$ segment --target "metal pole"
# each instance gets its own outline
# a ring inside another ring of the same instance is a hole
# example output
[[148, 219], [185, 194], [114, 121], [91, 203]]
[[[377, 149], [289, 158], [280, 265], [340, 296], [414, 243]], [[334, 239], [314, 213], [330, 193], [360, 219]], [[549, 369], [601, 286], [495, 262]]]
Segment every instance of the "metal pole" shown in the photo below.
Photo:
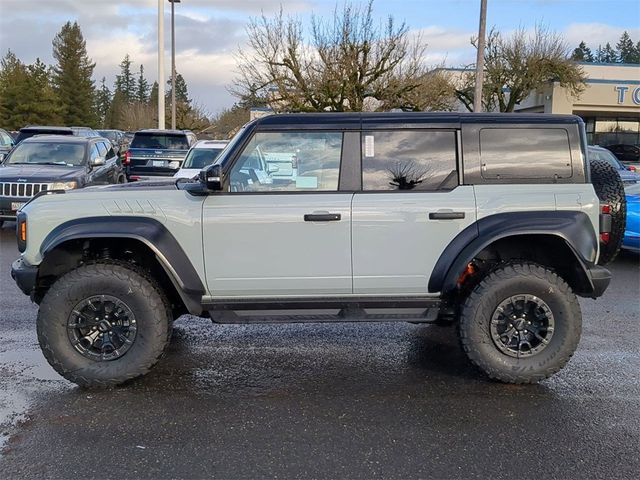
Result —
[[172, 129], [176, 129], [176, 79], [175, 56], [175, 2], [171, 1], [171, 39], [172, 59], [171, 58], [172, 66], [171, 64], [172, 77], [171, 106], [172, 113], [171, 126]]
[[164, 0], [158, 0], [158, 129], [165, 129], [165, 90], [164, 53]]
[[481, 4], [479, 28], [479, 32], [477, 46], [476, 75], [474, 98], [474, 112], [482, 112], [482, 97], [484, 74], [484, 56], [485, 44], [486, 20], [487, 0], [481, 0]]

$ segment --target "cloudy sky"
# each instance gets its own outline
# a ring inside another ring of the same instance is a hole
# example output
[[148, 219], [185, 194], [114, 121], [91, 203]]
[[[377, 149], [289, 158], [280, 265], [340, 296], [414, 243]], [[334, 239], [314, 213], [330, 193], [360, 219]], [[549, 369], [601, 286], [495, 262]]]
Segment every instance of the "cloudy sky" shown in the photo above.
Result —
[[[0, 0], [0, 56], [11, 48], [24, 62], [31, 63], [37, 57], [48, 63], [52, 63], [51, 40], [66, 20], [78, 20], [85, 37], [90, 57], [96, 62], [95, 79], [106, 77], [109, 84], [113, 82], [123, 56], [128, 53], [136, 65], [144, 64], [148, 78], [152, 81], [156, 78], [157, 60], [157, 0]], [[235, 75], [234, 53], [245, 41], [245, 27], [249, 19], [262, 13], [271, 15], [282, 6], [285, 12], [308, 21], [312, 13], [318, 16], [332, 15], [336, 0], [183, 0], [176, 7], [177, 67], [188, 83], [191, 97], [212, 114], [233, 104], [234, 99], [226, 90]], [[542, 22], [563, 34], [571, 46], [584, 39], [593, 50], [601, 43], [616, 43], [621, 33], [627, 29], [636, 43], [640, 38], [640, 0], [488, 0], [488, 25], [506, 31], [522, 26], [528, 28]], [[391, 14], [398, 20], [404, 20], [412, 30], [419, 30], [428, 44], [428, 61], [437, 64], [443, 62], [449, 66], [458, 66], [473, 62], [474, 53], [468, 42], [476, 28], [480, 0], [376, 0], [374, 10], [381, 19]], [[165, 2], [166, 43], [168, 48], [170, 5]], [[169, 70], [169, 51], [167, 47], [167, 74]]]

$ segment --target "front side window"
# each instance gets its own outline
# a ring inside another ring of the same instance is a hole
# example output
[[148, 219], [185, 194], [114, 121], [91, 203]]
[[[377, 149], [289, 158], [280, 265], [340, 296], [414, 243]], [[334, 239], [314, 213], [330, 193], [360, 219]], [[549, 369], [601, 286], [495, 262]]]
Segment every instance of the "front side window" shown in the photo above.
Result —
[[342, 147], [342, 132], [259, 132], [253, 136], [236, 161], [230, 173], [230, 181], [231, 191], [245, 192], [262, 191], [296, 191], [300, 192], [317, 191], [337, 191]]
[[368, 131], [362, 133], [362, 169], [363, 191], [405, 190], [430, 191], [453, 189], [457, 184], [456, 157], [456, 146], [455, 133], [450, 131], [437, 131], [398, 130], [394, 131]]

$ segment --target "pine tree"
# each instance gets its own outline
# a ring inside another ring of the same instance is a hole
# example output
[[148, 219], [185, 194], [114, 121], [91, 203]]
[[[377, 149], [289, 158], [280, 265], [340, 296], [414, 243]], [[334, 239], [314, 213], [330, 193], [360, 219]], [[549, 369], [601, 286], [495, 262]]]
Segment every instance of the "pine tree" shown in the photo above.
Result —
[[636, 55], [636, 48], [627, 31], [624, 31], [620, 38], [620, 39], [616, 46], [617, 54], [619, 61], [623, 63], [634, 63]]
[[59, 103], [51, 84], [51, 75], [47, 66], [38, 59], [33, 65], [25, 65], [17, 58], [13, 52], [9, 51], [0, 62], [0, 123], [4, 128], [17, 129], [30, 124], [59, 124], [61, 120]]
[[611, 43], [607, 43], [602, 51], [602, 58], [601, 62], [606, 63], [614, 63], [618, 62], [618, 57], [615, 50], [614, 50], [610, 44]]
[[132, 61], [127, 53], [120, 64], [121, 74], [116, 76], [115, 91], [121, 92], [123, 98], [126, 103], [130, 103], [136, 99], [136, 81], [131, 71]]
[[111, 126], [106, 122], [111, 105], [112, 96], [111, 92], [106, 84], [106, 79], [104, 76], [101, 81], [101, 85], [96, 94], [96, 110], [99, 117], [99, 123], [102, 128], [107, 128]]
[[140, 66], [137, 82], [136, 96], [136, 100], [141, 103], [147, 103], [149, 99], [149, 86], [148, 82], [144, 76], [144, 68], [142, 64]]
[[158, 101], [158, 93], [159, 89], [158, 82], [154, 81], [151, 88], [149, 98], [149, 104], [152, 106], [157, 107]]
[[[176, 103], [179, 104], [181, 103], [189, 105], [191, 102], [188, 95], [188, 90], [186, 82], [180, 73], [176, 73]], [[170, 78], [167, 82], [167, 98], [171, 99], [172, 82]]]
[[584, 41], [581, 41], [577, 48], [575, 48], [571, 56], [572, 59], [576, 61], [591, 62], [595, 61], [593, 55], [591, 51], [587, 46]]
[[67, 22], [53, 40], [53, 55], [57, 62], [53, 69], [53, 85], [60, 102], [63, 122], [68, 125], [82, 125], [95, 126], [97, 119], [94, 111], [95, 99], [95, 86], [92, 77], [95, 65], [88, 56], [85, 43], [80, 27], [77, 22]]

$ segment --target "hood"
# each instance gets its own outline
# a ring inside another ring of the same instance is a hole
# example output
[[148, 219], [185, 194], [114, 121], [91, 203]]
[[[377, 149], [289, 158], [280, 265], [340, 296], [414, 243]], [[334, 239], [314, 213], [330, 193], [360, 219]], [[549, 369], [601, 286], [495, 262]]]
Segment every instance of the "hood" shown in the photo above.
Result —
[[177, 190], [176, 179], [169, 177], [159, 180], [138, 181], [122, 184], [116, 184], [101, 186], [94, 186], [85, 188], [81, 190], [70, 191], [69, 193], [78, 193], [83, 191], [87, 192], [99, 190], [104, 191], [129, 191], [152, 190]]
[[0, 182], [14, 182], [18, 181], [28, 183], [49, 183], [53, 181], [67, 181], [76, 179], [84, 174], [85, 167], [75, 167], [48, 165], [28, 165], [24, 164], [18, 165], [9, 165], [0, 166]]

